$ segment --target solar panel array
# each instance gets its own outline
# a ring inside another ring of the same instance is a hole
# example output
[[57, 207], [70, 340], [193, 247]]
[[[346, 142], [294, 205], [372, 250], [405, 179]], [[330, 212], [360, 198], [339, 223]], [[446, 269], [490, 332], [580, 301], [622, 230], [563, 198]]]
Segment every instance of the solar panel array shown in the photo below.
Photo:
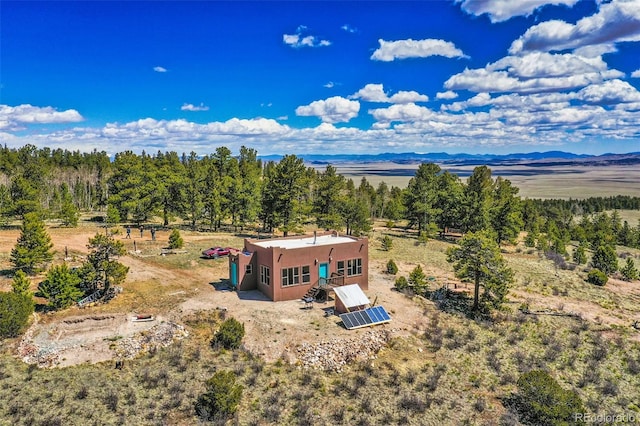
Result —
[[375, 307], [368, 308], [364, 310], [346, 313], [340, 315], [340, 318], [347, 329], [354, 329], [362, 327], [371, 326], [383, 323], [390, 322], [391, 320], [390, 316], [382, 306], [373, 306]]

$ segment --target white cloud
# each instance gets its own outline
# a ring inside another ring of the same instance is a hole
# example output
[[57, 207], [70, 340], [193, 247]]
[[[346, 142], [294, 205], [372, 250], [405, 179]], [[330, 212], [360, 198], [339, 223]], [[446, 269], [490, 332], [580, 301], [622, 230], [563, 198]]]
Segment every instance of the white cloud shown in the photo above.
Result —
[[379, 39], [380, 47], [374, 51], [371, 57], [372, 60], [376, 60], [388, 62], [398, 59], [415, 58], [423, 58], [433, 56], [442, 56], [450, 58], [466, 57], [460, 49], [456, 48], [454, 44], [443, 40], [435, 39], [414, 40], [412, 39], [393, 41], [387, 41]]
[[448, 90], [468, 90], [474, 92], [508, 92], [529, 93], [575, 89], [610, 79], [622, 77], [623, 73], [617, 70], [609, 70], [606, 63], [600, 58], [589, 58], [571, 54], [555, 54], [535, 52], [520, 56], [508, 56], [488, 65], [481, 69], [466, 69], [462, 72], [449, 78], [444, 85]]
[[32, 124], [69, 123], [84, 121], [84, 119], [79, 112], [73, 109], [62, 111], [58, 111], [52, 107], [39, 107], [28, 104], [24, 104], [15, 107], [4, 105], [0, 105], [0, 130], [8, 130], [12, 131], [25, 129], [25, 125]]
[[313, 35], [307, 34], [309, 29], [305, 26], [301, 25], [297, 29], [295, 34], [283, 34], [283, 42], [288, 45], [294, 48], [309, 47], [321, 47], [330, 46], [331, 42], [327, 40], [321, 39]]
[[580, 48], [590, 46], [607, 45], [610, 50], [612, 44], [619, 42], [640, 41], [640, 0], [614, 0], [608, 3], [601, 3], [599, 11], [594, 15], [582, 18], [575, 24], [557, 20], [543, 22], [528, 29], [525, 34], [512, 43], [509, 52], [513, 54], [534, 51], [556, 51]]
[[578, 92], [578, 98], [589, 104], [608, 105], [615, 105], [621, 108], [623, 103], [633, 103], [640, 102], [640, 92], [634, 87], [627, 82], [616, 79], [601, 84], [588, 86]]
[[516, 16], [528, 16], [536, 10], [548, 4], [555, 5], [565, 5], [571, 7], [576, 4], [579, 0], [486, 0], [482, 1], [474, 0], [454, 0], [458, 3], [461, 3], [462, 10], [470, 14], [478, 16], [479, 15], [488, 14], [492, 23], [505, 21]]
[[164, 73], [168, 71], [167, 69], [161, 66], [157, 66], [153, 67], [153, 69], [155, 72]]
[[196, 106], [197, 105], [189, 104], [186, 103], [181, 106], [181, 110], [184, 111], [189, 111], [193, 112], [202, 111], [208, 111], [210, 108], [202, 103]]
[[335, 85], [335, 83], [331, 81], [329, 81], [329, 82], [323, 85], [323, 87], [328, 88], [333, 88]]
[[384, 91], [383, 84], [367, 84], [367, 85], [354, 94], [349, 96], [350, 99], [362, 99], [363, 101], [374, 102], [389, 102], [387, 94]]
[[405, 104], [417, 102], [427, 102], [430, 98], [426, 95], [421, 94], [415, 91], [400, 91], [390, 97], [389, 99], [390, 103]]
[[436, 94], [436, 98], [439, 99], [443, 99], [447, 100], [454, 99], [458, 97], [458, 94], [452, 91], [446, 91], [444, 92], [439, 92]]
[[640, 78], [640, 69], [637, 70], [632, 72], [631, 75], [632, 78]]
[[358, 115], [360, 108], [360, 103], [357, 101], [353, 101], [339, 96], [335, 96], [324, 100], [315, 101], [305, 106], [298, 106], [295, 111], [297, 116], [317, 116], [325, 123], [330, 123], [347, 122]]
[[349, 33], [357, 33], [358, 31], [358, 29], [348, 24], [346, 24], [341, 26], [341, 29]]
[[385, 92], [382, 84], [367, 84], [366, 86], [347, 98], [352, 99], [360, 99], [369, 102], [375, 102], [396, 103], [403, 104], [417, 102], [425, 102], [429, 100], [428, 96], [419, 93], [414, 91], [400, 91], [390, 97]]

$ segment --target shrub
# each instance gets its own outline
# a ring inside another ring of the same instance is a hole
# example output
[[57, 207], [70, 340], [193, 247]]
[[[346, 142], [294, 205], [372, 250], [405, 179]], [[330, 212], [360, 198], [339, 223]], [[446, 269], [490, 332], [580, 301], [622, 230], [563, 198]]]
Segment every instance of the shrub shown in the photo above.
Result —
[[236, 383], [236, 375], [231, 371], [218, 371], [209, 379], [205, 382], [206, 392], [199, 397], [195, 405], [195, 409], [198, 416], [206, 421], [221, 420], [231, 417], [236, 411], [242, 396], [243, 387]]
[[182, 238], [178, 229], [174, 228], [171, 233], [168, 240], [170, 250], [171, 249], [175, 249], [182, 248], [184, 244], [184, 242]]
[[216, 333], [212, 342], [214, 346], [220, 345], [226, 349], [235, 349], [239, 348], [245, 333], [244, 325], [232, 317], [223, 322]]
[[532, 370], [520, 376], [517, 382], [517, 394], [513, 396], [510, 402], [524, 424], [539, 425], [550, 425], [569, 424], [575, 422], [574, 413], [584, 413], [583, 404], [577, 393], [563, 389], [552, 376], [542, 370]]
[[21, 333], [27, 325], [29, 317], [34, 312], [34, 305], [32, 297], [28, 295], [11, 292], [12, 293], [0, 292], [0, 338], [15, 337]]
[[406, 278], [403, 276], [401, 276], [396, 279], [394, 286], [397, 290], [403, 290], [407, 288], [408, 287], [408, 283]]
[[427, 289], [427, 278], [423, 271], [421, 266], [417, 265], [412, 271], [409, 276], [408, 282], [413, 288], [416, 293], [421, 294]]
[[47, 274], [46, 279], [39, 284], [38, 289], [38, 294], [48, 299], [50, 308], [58, 309], [62, 309], [71, 305], [84, 294], [78, 287], [81, 281], [78, 275], [69, 269], [65, 263], [51, 268]]
[[387, 235], [382, 238], [381, 239], [382, 250], [387, 251], [391, 250], [393, 246], [393, 241], [391, 237]]
[[603, 272], [598, 269], [593, 269], [588, 273], [587, 282], [594, 284], [594, 285], [603, 286], [607, 283], [608, 279], [607, 275]]
[[390, 259], [387, 263], [386, 268], [387, 273], [393, 275], [397, 274], [398, 270], [398, 268], [394, 260]]
[[621, 273], [625, 281], [632, 281], [637, 280], [640, 276], [640, 274], [638, 270], [635, 266], [634, 260], [629, 256], [626, 260], [625, 266], [621, 269]]
[[27, 296], [31, 296], [30, 290], [31, 282], [27, 276], [22, 270], [18, 270], [15, 274], [13, 278], [12, 285], [12, 291], [15, 293], [22, 294]]

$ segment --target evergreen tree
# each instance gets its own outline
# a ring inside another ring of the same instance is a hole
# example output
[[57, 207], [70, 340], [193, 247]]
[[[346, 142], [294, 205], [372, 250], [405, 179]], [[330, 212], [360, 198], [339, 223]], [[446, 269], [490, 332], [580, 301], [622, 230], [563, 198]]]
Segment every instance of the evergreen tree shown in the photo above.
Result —
[[90, 251], [86, 261], [80, 269], [79, 274], [82, 279], [82, 286], [87, 295], [100, 290], [104, 296], [112, 286], [122, 283], [126, 277], [129, 268], [116, 260], [118, 256], [126, 254], [123, 242], [114, 240], [113, 237], [101, 234], [97, 234], [92, 238], [90, 238], [87, 247]]
[[635, 265], [634, 261], [631, 257], [627, 257], [625, 265], [621, 270], [621, 273], [625, 281], [633, 281], [639, 279], [639, 272]]
[[421, 265], [417, 265], [411, 272], [408, 279], [408, 283], [415, 293], [422, 295], [426, 292], [428, 286], [427, 283], [427, 278], [422, 269]]
[[63, 264], [52, 267], [47, 274], [46, 279], [39, 284], [38, 289], [38, 295], [48, 299], [48, 305], [54, 309], [62, 309], [68, 307], [80, 298], [83, 294], [79, 287], [81, 280], [79, 276], [68, 268], [67, 264]]
[[326, 229], [339, 229], [343, 223], [340, 211], [341, 207], [344, 203], [344, 193], [346, 186], [345, 178], [341, 175], [337, 174], [336, 168], [328, 164], [325, 171], [317, 174], [315, 192], [314, 196], [313, 209], [318, 227]]
[[573, 261], [578, 264], [584, 264], [587, 262], [586, 251], [586, 244], [582, 242], [576, 247], [576, 248], [573, 253]]
[[441, 170], [438, 165], [431, 163], [422, 163], [417, 170], [413, 178], [409, 182], [406, 193], [405, 203], [407, 218], [411, 224], [417, 225], [419, 232], [426, 231], [429, 223], [434, 222], [438, 216], [440, 212], [437, 202], [438, 190], [438, 175]]
[[[459, 247], [453, 247], [447, 250], [447, 261], [453, 264], [456, 277], [474, 282], [474, 300], [472, 309], [476, 312], [480, 309], [499, 308], [505, 300], [509, 286], [513, 281], [513, 273], [504, 260], [493, 235], [487, 231], [481, 231], [474, 233], [468, 233], [461, 239]], [[480, 288], [484, 290], [480, 296]]]
[[33, 296], [30, 290], [31, 282], [27, 275], [21, 270], [17, 270], [15, 274], [12, 281], [12, 289], [13, 293], [29, 296]]
[[242, 228], [252, 223], [257, 219], [260, 209], [260, 204], [262, 165], [261, 161], [257, 159], [257, 153], [255, 149], [242, 146], [240, 150], [240, 154], [238, 162], [239, 171], [240, 187], [238, 194], [239, 223]]
[[437, 185], [438, 191], [437, 200], [437, 204], [439, 208], [436, 215], [436, 222], [438, 227], [443, 230], [450, 228], [461, 228], [463, 220], [464, 196], [464, 185], [458, 176], [447, 171], [439, 175]]
[[184, 215], [185, 209], [185, 195], [186, 175], [185, 166], [180, 160], [179, 155], [175, 152], [170, 152], [164, 153], [158, 152], [155, 159], [156, 164], [157, 182], [157, 196], [159, 200], [158, 204], [161, 210], [161, 214], [163, 221], [163, 226], [168, 226], [170, 221], [176, 216]]
[[598, 269], [604, 273], [609, 276], [618, 270], [618, 259], [615, 250], [612, 246], [608, 245], [600, 245], [595, 251], [592, 258], [591, 263], [591, 267]]
[[186, 214], [190, 219], [192, 229], [195, 229], [198, 221], [202, 216], [204, 203], [203, 198], [203, 194], [206, 187], [206, 177], [201, 162], [198, 161], [198, 157], [195, 152], [191, 152], [188, 157], [183, 155], [182, 159], [185, 169], [185, 206]]
[[241, 385], [236, 383], [236, 374], [232, 371], [218, 371], [205, 383], [206, 391], [204, 394], [200, 395], [195, 405], [195, 411], [200, 418], [206, 421], [222, 424], [235, 413], [242, 397], [243, 389]]
[[491, 225], [496, 234], [497, 242], [499, 246], [503, 241], [514, 241], [518, 235], [523, 226], [523, 222], [521, 213], [520, 198], [517, 196], [519, 189], [513, 186], [509, 180], [499, 177], [495, 180], [493, 195], [493, 204], [490, 211]]
[[285, 155], [273, 168], [272, 173], [265, 184], [263, 196], [263, 209], [272, 209], [271, 216], [272, 224], [281, 228], [286, 237], [290, 231], [295, 230], [302, 222], [306, 199], [306, 194], [309, 188], [309, 177], [303, 160], [293, 155]]
[[28, 323], [29, 318], [34, 311], [34, 307], [33, 298], [29, 295], [20, 294], [13, 292], [0, 292], [0, 338], [10, 338], [19, 336], [26, 327]]
[[73, 201], [73, 197], [69, 190], [68, 186], [64, 182], [61, 187], [61, 192], [60, 196], [61, 200], [60, 208], [58, 216], [64, 226], [76, 227], [78, 223], [79, 217], [79, 210]]
[[174, 228], [171, 233], [168, 240], [169, 248], [174, 249], [182, 248], [184, 244], [183, 238], [182, 238], [178, 229]]
[[469, 178], [465, 190], [465, 216], [464, 221], [466, 230], [472, 232], [490, 229], [490, 212], [492, 203], [493, 182], [491, 176], [491, 170], [486, 166], [480, 166], [475, 168], [472, 174]]
[[20, 269], [30, 274], [39, 271], [45, 263], [51, 261], [53, 257], [51, 238], [46, 231], [44, 223], [36, 213], [25, 213], [21, 229], [21, 234], [15, 246], [11, 251], [11, 261], [16, 269]]
[[618, 234], [617, 242], [621, 245], [628, 247], [633, 247], [633, 233], [628, 221], [625, 220]]

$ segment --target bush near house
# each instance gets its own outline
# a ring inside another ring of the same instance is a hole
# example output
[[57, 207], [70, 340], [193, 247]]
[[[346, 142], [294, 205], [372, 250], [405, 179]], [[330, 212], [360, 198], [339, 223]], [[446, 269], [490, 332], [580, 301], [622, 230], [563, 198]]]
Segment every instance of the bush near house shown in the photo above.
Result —
[[221, 346], [227, 349], [235, 349], [239, 348], [245, 333], [244, 325], [232, 317], [223, 322], [213, 338], [212, 345], [215, 346]]

